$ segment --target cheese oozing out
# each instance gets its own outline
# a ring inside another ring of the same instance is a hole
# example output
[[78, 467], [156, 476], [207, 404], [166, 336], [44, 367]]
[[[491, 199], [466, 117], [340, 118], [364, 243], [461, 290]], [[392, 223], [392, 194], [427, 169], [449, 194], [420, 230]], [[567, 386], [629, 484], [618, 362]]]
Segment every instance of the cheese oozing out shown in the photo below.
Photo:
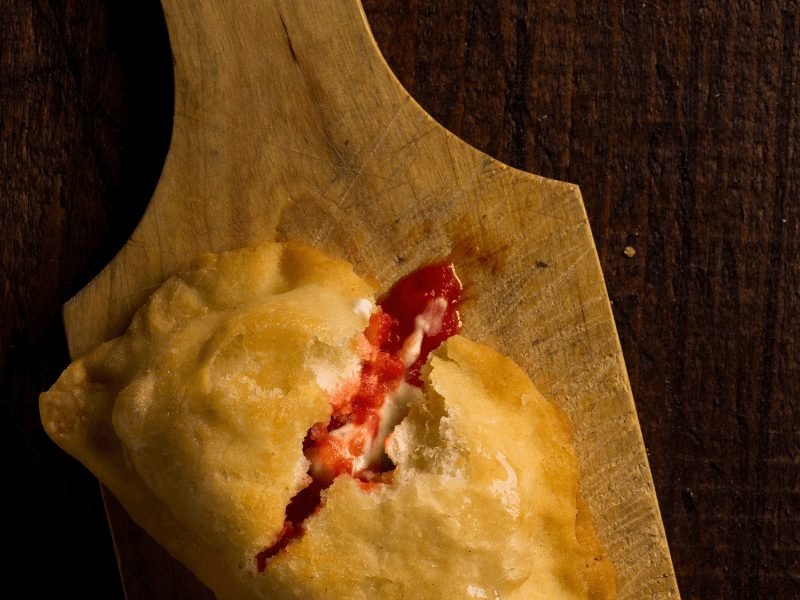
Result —
[[369, 317], [369, 324], [358, 344], [361, 360], [357, 381], [346, 381], [333, 391], [328, 374], [322, 379], [331, 398], [332, 414], [328, 423], [317, 423], [309, 430], [304, 443], [304, 453], [309, 462], [308, 485], [295, 496], [287, 507], [283, 530], [275, 543], [257, 555], [258, 571], [266, 569], [267, 561], [303, 533], [305, 520], [322, 507], [321, 493], [340, 475], [348, 475], [362, 482], [364, 487], [389, 481], [393, 467], [386, 453], [386, 445], [394, 429], [405, 417], [421, 395], [420, 369], [429, 353], [460, 330], [461, 322], [458, 310], [462, 287], [452, 264], [435, 264], [418, 269], [397, 282], [375, 307], [366, 299], [355, 304], [354, 311]]

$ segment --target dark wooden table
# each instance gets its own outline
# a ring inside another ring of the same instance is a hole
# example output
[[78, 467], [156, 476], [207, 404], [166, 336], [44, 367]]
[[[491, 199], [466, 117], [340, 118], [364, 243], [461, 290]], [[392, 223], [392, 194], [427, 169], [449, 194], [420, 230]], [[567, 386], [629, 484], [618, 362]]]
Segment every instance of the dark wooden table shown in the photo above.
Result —
[[[581, 185], [615, 312], [679, 583], [685, 598], [800, 598], [800, 65], [800, 13], [797, 2], [608, 1], [587, 4], [573, 1], [367, 0], [364, 5], [379, 44], [400, 80], [435, 118], [467, 141], [510, 165]], [[4, 0], [0, 5], [0, 439], [3, 460], [6, 548], [13, 556], [0, 589], [23, 589], [28, 598], [121, 597], [113, 551], [95, 479], [46, 440], [38, 422], [37, 393], [50, 385], [68, 361], [58, 307], [92, 278], [126, 240], [146, 206], [168, 145], [171, 120], [171, 69], [164, 24], [156, 0]]]

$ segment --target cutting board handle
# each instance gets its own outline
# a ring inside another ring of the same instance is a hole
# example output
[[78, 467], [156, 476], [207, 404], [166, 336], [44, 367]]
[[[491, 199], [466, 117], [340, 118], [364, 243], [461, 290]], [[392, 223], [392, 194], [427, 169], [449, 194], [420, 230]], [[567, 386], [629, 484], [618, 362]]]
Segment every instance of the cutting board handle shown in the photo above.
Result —
[[[281, 217], [288, 204], [308, 195], [335, 211], [342, 196], [356, 198], [355, 179], [381, 149], [381, 142], [401, 115], [407, 127], [439, 128], [400, 85], [385, 62], [371, 34], [359, 0], [270, 0], [163, 0], [174, 64], [175, 103], [172, 138], [158, 186], [134, 234], [113, 261], [83, 290], [65, 306], [65, 320], [82, 324], [69, 330], [68, 341], [72, 356], [80, 356], [98, 343], [122, 332], [136, 307], [165, 278], [204, 251], [218, 251], [278, 237]], [[81, 318], [98, 297], [103, 308], [91, 322]]]

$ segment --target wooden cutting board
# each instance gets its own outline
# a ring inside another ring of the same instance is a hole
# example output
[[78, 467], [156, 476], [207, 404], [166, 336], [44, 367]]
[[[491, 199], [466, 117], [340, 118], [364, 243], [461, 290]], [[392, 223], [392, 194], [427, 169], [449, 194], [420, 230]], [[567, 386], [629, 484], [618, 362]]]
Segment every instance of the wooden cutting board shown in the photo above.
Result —
[[[430, 260], [452, 257], [467, 285], [464, 333], [509, 355], [527, 370], [541, 390], [568, 413], [574, 423], [583, 490], [602, 538], [617, 568], [620, 598], [679, 597], [616, 330], [581, 196], [576, 186], [517, 171], [468, 146], [431, 119], [397, 82], [376, 46], [358, 0], [163, 0], [174, 58], [175, 110], [172, 142], [156, 192], [140, 224], [122, 251], [92, 282], [65, 306], [64, 315], [71, 356], [76, 357], [123, 331], [136, 308], [164, 279], [202, 252], [226, 250], [271, 239], [302, 241], [352, 262], [358, 272], [386, 286], [406, 272]], [[113, 498], [104, 492], [125, 590], [129, 599], [213, 597], [132, 522]]]

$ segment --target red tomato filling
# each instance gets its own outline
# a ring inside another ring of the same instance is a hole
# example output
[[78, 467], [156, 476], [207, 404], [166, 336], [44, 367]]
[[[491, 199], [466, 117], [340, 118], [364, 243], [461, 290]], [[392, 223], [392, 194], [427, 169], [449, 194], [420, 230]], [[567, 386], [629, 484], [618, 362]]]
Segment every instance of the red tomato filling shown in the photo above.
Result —
[[333, 412], [328, 423], [317, 423], [308, 432], [303, 445], [304, 453], [311, 463], [308, 474], [310, 483], [292, 498], [286, 510], [286, 520], [277, 541], [256, 556], [258, 572], [263, 572], [268, 561], [304, 532], [304, 521], [319, 510], [324, 502], [322, 492], [329, 487], [338, 475], [347, 474], [358, 480], [363, 490], [370, 491], [387, 479], [394, 466], [382, 450], [377, 459], [362, 465], [364, 453], [374, 446], [381, 427], [381, 410], [388, 396], [397, 390], [403, 381], [417, 387], [421, 386], [420, 371], [431, 351], [460, 330], [461, 322], [458, 308], [462, 287], [452, 264], [438, 264], [421, 268], [399, 280], [378, 304], [363, 335], [367, 343], [362, 360], [359, 383], [356, 391], [332, 398]]

